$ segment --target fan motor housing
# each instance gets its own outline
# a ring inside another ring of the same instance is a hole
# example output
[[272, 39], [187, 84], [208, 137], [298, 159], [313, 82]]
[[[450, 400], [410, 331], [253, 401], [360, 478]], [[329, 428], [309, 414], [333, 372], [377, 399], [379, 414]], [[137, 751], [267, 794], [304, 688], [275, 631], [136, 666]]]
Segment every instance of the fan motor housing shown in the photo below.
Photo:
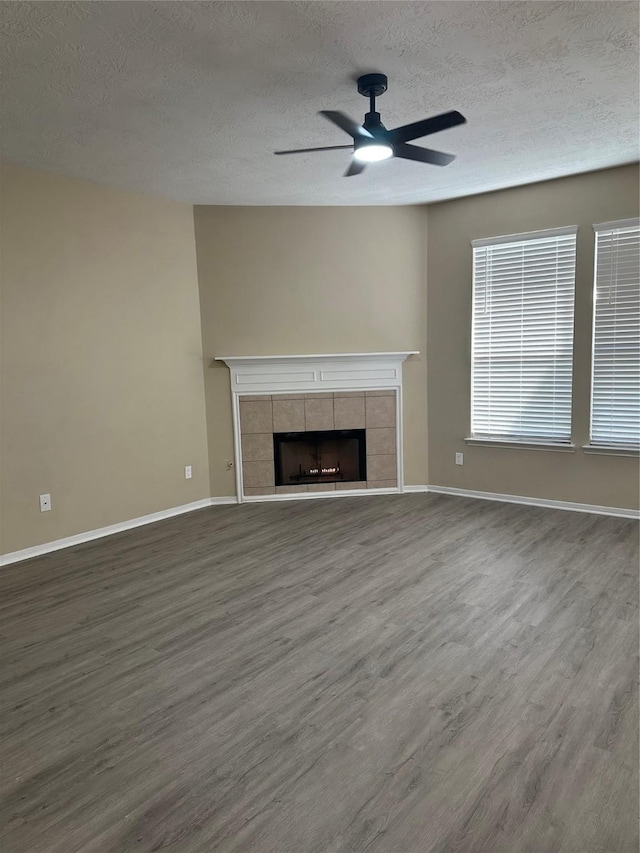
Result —
[[375, 131], [385, 131], [386, 129], [380, 119], [380, 113], [369, 111], [365, 116], [363, 126], [364, 128], [375, 135]]
[[366, 97], [377, 97], [383, 94], [387, 90], [388, 80], [386, 75], [379, 73], [371, 73], [358, 77], [357, 82], [358, 93]]

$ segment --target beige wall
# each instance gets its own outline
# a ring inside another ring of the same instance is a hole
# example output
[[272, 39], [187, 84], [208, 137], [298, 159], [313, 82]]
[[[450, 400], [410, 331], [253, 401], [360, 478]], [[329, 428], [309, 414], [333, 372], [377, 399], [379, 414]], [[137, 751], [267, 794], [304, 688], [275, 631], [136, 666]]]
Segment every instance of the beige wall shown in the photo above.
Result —
[[[2, 170], [2, 450], [2, 553], [9, 552], [205, 498], [209, 493], [201, 340], [192, 208], [186, 205], [156, 200], [83, 182], [7, 166]], [[39, 513], [38, 495], [51, 492], [53, 511]], [[185, 481], [183, 468], [192, 464], [194, 479]]]
[[[235, 494], [234, 474], [225, 465], [234, 456], [227, 366], [203, 367], [213, 355], [274, 354], [415, 349], [422, 353], [405, 364], [405, 481], [622, 507], [638, 506], [638, 464], [632, 459], [585, 455], [579, 448], [588, 438], [593, 222], [638, 215], [636, 165], [439, 204], [428, 207], [255, 208], [203, 207], [192, 208], [6, 165], [2, 171], [2, 291], [1, 552], [13, 551], [215, 495]], [[468, 446], [471, 297], [471, 240], [476, 238], [578, 223], [574, 416], [575, 454]], [[38, 494], [52, 493], [53, 512], [39, 513]], [[465, 452], [465, 466], [454, 466], [455, 451]], [[182, 469], [191, 463], [194, 478], [186, 482]]]
[[[629, 458], [585, 455], [579, 447], [588, 441], [593, 270], [593, 223], [638, 216], [638, 166], [633, 165], [429, 206], [428, 259], [429, 454], [430, 483], [474, 490], [629, 508], [638, 507], [638, 462]], [[472, 284], [472, 239], [555, 227], [578, 224], [575, 319], [573, 437], [577, 447], [574, 453], [466, 446], [464, 440], [470, 429], [470, 343]], [[464, 467], [454, 465], [455, 451], [464, 452]]]
[[[195, 217], [204, 348], [205, 356], [420, 350], [421, 355], [405, 363], [405, 479], [408, 484], [427, 483], [426, 371], [425, 359], [426, 309], [424, 266], [426, 210], [414, 207], [266, 208], [195, 207]], [[234, 458], [228, 369], [221, 364], [206, 371], [206, 382], [212, 495], [235, 494], [234, 473], [226, 469], [226, 460]]]

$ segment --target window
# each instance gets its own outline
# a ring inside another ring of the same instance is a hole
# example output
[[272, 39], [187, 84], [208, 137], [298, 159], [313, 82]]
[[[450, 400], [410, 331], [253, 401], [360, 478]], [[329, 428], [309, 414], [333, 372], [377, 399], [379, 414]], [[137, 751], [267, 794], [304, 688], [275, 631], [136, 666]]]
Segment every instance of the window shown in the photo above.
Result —
[[591, 422], [591, 444], [596, 446], [637, 448], [640, 444], [640, 220], [634, 219], [595, 225], [595, 274]]
[[571, 444], [571, 423], [576, 226], [558, 229], [473, 241], [472, 433], [473, 437], [531, 443]]

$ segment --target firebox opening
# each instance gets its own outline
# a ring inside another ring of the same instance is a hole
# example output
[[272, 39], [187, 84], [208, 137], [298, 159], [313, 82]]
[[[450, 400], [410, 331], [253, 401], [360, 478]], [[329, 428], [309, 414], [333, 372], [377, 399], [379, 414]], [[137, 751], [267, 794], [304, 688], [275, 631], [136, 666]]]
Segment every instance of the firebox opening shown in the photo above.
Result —
[[304, 432], [274, 433], [275, 485], [280, 486], [313, 483], [352, 482], [366, 482], [366, 450], [365, 429]]

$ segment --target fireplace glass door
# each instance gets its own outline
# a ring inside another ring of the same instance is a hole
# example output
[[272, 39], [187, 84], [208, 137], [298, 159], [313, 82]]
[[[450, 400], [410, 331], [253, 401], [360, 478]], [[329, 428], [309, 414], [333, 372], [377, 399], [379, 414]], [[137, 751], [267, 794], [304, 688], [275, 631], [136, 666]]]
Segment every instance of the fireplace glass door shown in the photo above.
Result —
[[366, 442], [364, 429], [306, 432], [274, 433], [275, 486], [339, 482], [360, 482], [366, 480]]

